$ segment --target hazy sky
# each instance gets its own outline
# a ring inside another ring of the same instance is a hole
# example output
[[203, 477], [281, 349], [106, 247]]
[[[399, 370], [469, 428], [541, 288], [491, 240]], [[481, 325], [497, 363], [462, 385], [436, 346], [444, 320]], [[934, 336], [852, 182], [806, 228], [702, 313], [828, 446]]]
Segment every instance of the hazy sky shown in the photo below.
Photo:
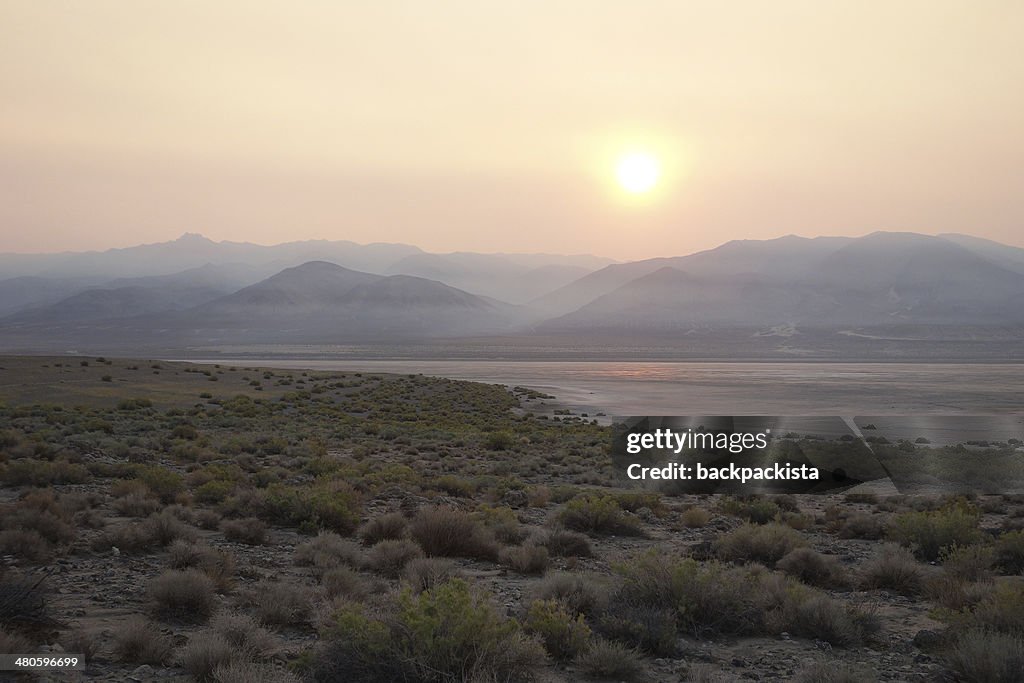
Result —
[[[269, 243], [310, 238], [406, 242], [431, 250], [591, 252], [621, 258], [683, 254], [733, 239], [798, 234], [862, 234], [880, 229], [965, 232], [1024, 246], [1024, 1], [731, 2], [552, 0], [536, 1], [172, 0], [0, 0], [0, 252], [104, 248], [171, 239], [188, 230], [219, 239]], [[658, 157], [665, 170], [660, 186], [641, 201], [629, 200], [614, 184], [615, 158], [637, 147]]]

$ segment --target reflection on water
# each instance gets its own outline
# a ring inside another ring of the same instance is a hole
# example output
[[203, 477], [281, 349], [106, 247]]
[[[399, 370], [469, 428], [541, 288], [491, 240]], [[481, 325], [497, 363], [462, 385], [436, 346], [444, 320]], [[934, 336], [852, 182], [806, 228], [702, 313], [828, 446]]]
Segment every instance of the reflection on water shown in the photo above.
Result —
[[220, 358], [209, 362], [239, 365], [301, 369], [424, 374], [477, 381], [525, 386], [552, 394], [568, 405], [615, 415], [760, 414], [822, 415], [945, 414], [960, 412], [975, 414], [1023, 413], [1019, 390], [1024, 384], [1024, 365], [1006, 364], [748, 363], [549, 361], [333, 360], [232, 360]]

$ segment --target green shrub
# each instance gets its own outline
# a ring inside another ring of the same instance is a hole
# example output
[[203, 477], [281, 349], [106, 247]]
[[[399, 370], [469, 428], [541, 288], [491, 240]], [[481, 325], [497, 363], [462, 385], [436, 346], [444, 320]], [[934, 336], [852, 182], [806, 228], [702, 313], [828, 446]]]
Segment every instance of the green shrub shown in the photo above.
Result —
[[498, 547], [491, 533], [466, 512], [445, 507], [422, 508], [413, 520], [411, 527], [411, 534], [428, 556], [463, 557], [490, 560], [497, 559]]
[[1003, 533], [995, 542], [995, 565], [1004, 573], [1010, 575], [1016, 575], [1024, 572], [1024, 530]]
[[262, 513], [270, 522], [296, 526], [305, 531], [311, 532], [321, 529], [331, 530], [343, 534], [351, 534], [357, 527], [361, 511], [361, 500], [356, 491], [347, 483], [337, 480], [318, 480], [313, 486], [297, 487], [280, 484], [272, 484], [262, 491]]
[[488, 434], [484, 440], [484, 445], [488, 450], [501, 451], [505, 451], [512, 447], [514, 442], [514, 438], [512, 434], [506, 431], [496, 431]]
[[901, 513], [894, 518], [889, 529], [889, 537], [905, 546], [912, 548], [915, 554], [922, 560], [933, 561], [938, 559], [942, 550], [955, 545], [966, 546], [980, 542], [984, 538], [978, 527], [980, 515], [974, 508], [963, 502], [958, 502], [937, 510]]
[[154, 466], [140, 466], [136, 469], [135, 477], [146, 485], [152, 493], [166, 503], [172, 502], [177, 494], [183, 490], [183, 479], [179, 474], [164, 467], [152, 465]]
[[585, 622], [582, 615], [573, 615], [561, 604], [554, 600], [536, 600], [530, 606], [523, 624], [527, 631], [538, 635], [548, 653], [557, 660], [572, 660], [588, 647], [591, 631]]
[[568, 529], [604, 534], [635, 536], [644, 535], [638, 520], [624, 513], [615, 497], [605, 494], [584, 494], [568, 502], [558, 515], [557, 520]]
[[471, 589], [464, 581], [456, 579], [415, 595], [409, 590], [404, 591], [392, 606], [392, 612], [384, 618], [369, 618], [358, 606], [350, 605], [337, 612], [310, 669], [310, 678], [317, 683], [340, 680], [358, 680], [367, 683], [389, 683], [400, 680], [414, 680], [426, 683], [443, 683], [460, 680], [498, 680], [511, 682], [528, 680], [545, 655], [539, 645], [525, 636], [517, 622], [501, 617], [487, 596]]

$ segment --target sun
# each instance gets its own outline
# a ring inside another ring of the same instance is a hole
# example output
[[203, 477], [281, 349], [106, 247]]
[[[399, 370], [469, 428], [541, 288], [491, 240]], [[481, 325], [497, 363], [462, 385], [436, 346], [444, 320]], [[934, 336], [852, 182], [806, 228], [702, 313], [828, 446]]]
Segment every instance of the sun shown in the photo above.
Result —
[[657, 159], [650, 154], [642, 152], [634, 152], [621, 157], [616, 164], [616, 175], [619, 185], [626, 191], [632, 194], [643, 194], [652, 190], [657, 184], [661, 175], [661, 167]]

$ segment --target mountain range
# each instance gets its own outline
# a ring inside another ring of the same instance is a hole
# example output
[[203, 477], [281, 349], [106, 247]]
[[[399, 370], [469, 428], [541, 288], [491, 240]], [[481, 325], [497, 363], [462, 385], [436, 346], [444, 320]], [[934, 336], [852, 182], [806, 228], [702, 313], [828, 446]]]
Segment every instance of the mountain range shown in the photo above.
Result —
[[[247, 344], [414, 344], [430, 340], [472, 339], [482, 346], [533, 343], [599, 344], [604, 336], [640, 348], [651, 342], [696, 352], [740, 348], [751, 354], [843, 353], [855, 339], [862, 349], [889, 349], [900, 338], [930, 343], [991, 339], [1018, 347], [1024, 328], [1024, 249], [961, 234], [932, 236], [880, 231], [860, 238], [831, 237], [733, 241], [700, 253], [622, 263], [587, 255], [429, 253], [408, 245], [337, 242], [295, 242], [271, 247], [208, 240], [192, 233], [172, 242], [98, 252], [37, 255], [0, 254], [0, 350], [148, 348], [190, 349]], [[944, 346], [957, 356], [956, 344]]]

